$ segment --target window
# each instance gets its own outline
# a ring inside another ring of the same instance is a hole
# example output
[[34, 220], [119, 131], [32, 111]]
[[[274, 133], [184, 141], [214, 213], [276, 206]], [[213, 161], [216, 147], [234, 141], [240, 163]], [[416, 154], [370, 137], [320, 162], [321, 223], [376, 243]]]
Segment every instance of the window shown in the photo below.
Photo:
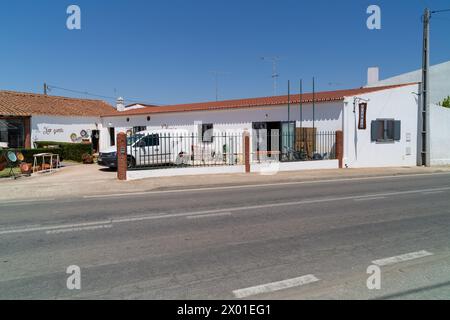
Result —
[[0, 118], [0, 143], [8, 144], [8, 126], [6, 120], [1, 120]]
[[3, 147], [16, 148], [23, 148], [25, 145], [25, 132], [24, 121], [20, 119], [0, 119], [0, 143]]
[[397, 121], [390, 119], [377, 119], [376, 121], [372, 121], [371, 135], [372, 141], [382, 143], [400, 141], [401, 139], [401, 121]]
[[141, 139], [138, 143], [138, 146], [142, 148], [145, 147], [159, 146], [160, 145], [159, 136], [158, 134], [154, 134], [146, 136], [145, 137]]
[[202, 142], [207, 143], [212, 143], [213, 141], [213, 124], [202, 124]]
[[113, 146], [115, 146], [115, 128], [109, 128], [110, 141], [110, 145]]
[[145, 126], [136, 126], [134, 127], [133, 128], [133, 134], [140, 133], [138, 132], [146, 131], [147, 129], [147, 127]]

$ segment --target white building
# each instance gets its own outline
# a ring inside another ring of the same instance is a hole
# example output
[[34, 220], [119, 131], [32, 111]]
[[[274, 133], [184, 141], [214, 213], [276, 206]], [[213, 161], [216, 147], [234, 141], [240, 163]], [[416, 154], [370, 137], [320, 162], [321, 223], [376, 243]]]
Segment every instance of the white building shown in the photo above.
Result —
[[[313, 98], [312, 94], [292, 95], [289, 106], [287, 96], [270, 97], [156, 107], [136, 106], [137, 109], [113, 112], [102, 116], [101, 147], [106, 149], [115, 143], [114, 138], [117, 133], [122, 132], [128, 133], [145, 130], [184, 129], [190, 132], [198, 133], [205, 128], [211, 129], [217, 132], [250, 132], [254, 129], [281, 130], [281, 135], [289, 131], [289, 126], [299, 128], [316, 128], [318, 132], [344, 131], [344, 166], [351, 168], [364, 167], [417, 166], [417, 139], [418, 105], [417, 93], [419, 89], [418, 83], [370, 88], [364, 88], [316, 93], [314, 113], [312, 104]], [[302, 113], [300, 106], [302, 100]]]
[[69, 142], [80, 142], [87, 141], [92, 142], [95, 150], [99, 150], [100, 132], [102, 125], [101, 115], [116, 111], [113, 107], [105, 102], [96, 100], [66, 98], [39, 94], [4, 91], [0, 91], [0, 147], [7, 148], [33, 148], [36, 141]]
[[[279, 130], [282, 135], [292, 135], [292, 142], [296, 137], [294, 128], [313, 128], [319, 132], [331, 132], [342, 131], [344, 137], [342, 166], [350, 168], [369, 167], [416, 166], [420, 155], [420, 132], [419, 128], [421, 71], [417, 71], [380, 81], [377, 68], [371, 68], [368, 75], [369, 85], [363, 88], [316, 93], [313, 106], [313, 95], [309, 93], [302, 95], [281, 96], [164, 106], [152, 106], [137, 104], [126, 106], [120, 98], [115, 108], [102, 101], [79, 99], [0, 91], [0, 145], [31, 147], [35, 141], [50, 141], [73, 142], [90, 141], [94, 143], [94, 148], [99, 151], [111, 149], [119, 132], [130, 133], [147, 130], [158, 131], [165, 129], [176, 129], [200, 135], [207, 129], [217, 133], [242, 133], [246, 131], [253, 134], [256, 130]], [[432, 164], [450, 164], [450, 111], [436, 104], [450, 94], [450, 62], [431, 67], [432, 108], [431, 112]], [[259, 150], [261, 141], [254, 136], [251, 151]], [[267, 137], [266, 145], [270, 145]]]
[[[443, 165], [450, 164], [450, 109], [441, 107], [439, 104], [450, 95], [450, 61], [444, 63], [438, 64], [430, 67], [430, 116], [431, 160], [432, 165]], [[375, 76], [374, 78], [369, 77], [368, 87], [375, 87], [387, 85], [394, 85], [404, 83], [417, 82], [422, 82], [422, 70], [418, 70], [382, 80], [378, 80]]]

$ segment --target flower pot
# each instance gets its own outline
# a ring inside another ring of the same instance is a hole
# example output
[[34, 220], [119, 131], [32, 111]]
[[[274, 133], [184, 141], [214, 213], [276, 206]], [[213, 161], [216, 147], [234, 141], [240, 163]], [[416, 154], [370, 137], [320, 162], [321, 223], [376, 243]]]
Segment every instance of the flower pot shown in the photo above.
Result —
[[31, 174], [32, 169], [32, 165], [28, 163], [21, 163], [20, 165], [20, 169], [22, 174]]

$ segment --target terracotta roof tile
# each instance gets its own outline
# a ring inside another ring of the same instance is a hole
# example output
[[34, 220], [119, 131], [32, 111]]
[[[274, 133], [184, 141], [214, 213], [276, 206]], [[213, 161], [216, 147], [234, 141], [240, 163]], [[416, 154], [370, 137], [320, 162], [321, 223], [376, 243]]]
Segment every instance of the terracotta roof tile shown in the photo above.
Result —
[[[253, 98], [248, 99], [230, 100], [215, 102], [210, 102], [174, 105], [156, 107], [154, 106], [149, 106], [145, 108], [132, 110], [121, 112], [115, 111], [103, 116], [122, 116], [145, 115], [165, 113], [169, 113], [216, 110], [248, 108], [269, 106], [278, 105], [284, 105], [288, 103], [288, 96], [275, 96], [271, 97]], [[414, 84], [410, 83], [408, 84], [395, 85], [369, 88], [363, 88], [344, 90], [320, 92], [317, 92], [315, 98], [316, 102], [342, 101], [345, 97], [380, 91]], [[302, 95], [302, 103], [311, 103], [313, 99], [312, 93], [307, 93]], [[291, 104], [297, 104], [300, 102], [300, 95], [291, 95]]]
[[104, 101], [97, 100], [81, 99], [53, 96], [48, 96], [40, 94], [15, 92], [9, 91], [0, 91], [0, 116], [22, 116], [43, 115], [66, 116], [99, 116], [110, 113], [115, 112], [116, 109]]

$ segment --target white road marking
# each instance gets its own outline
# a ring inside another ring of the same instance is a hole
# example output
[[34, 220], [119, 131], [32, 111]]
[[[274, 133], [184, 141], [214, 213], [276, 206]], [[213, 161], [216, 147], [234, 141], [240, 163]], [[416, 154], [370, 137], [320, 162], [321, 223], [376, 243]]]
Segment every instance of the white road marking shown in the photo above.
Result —
[[443, 191], [431, 191], [429, 192], [425, 192], [422, 194], [426, 195], [441, 194], [445, 192]]
[[224, 212], [222, 213], [207, 214], [201, 215], [195, 215], [187, 216], [187, 219], [195, 219], [210, 218], [217, 217], [230, 216], [233, 214], [229, 212]]
[[77, 228], [86, 226], [137, 222], [151, 220], [175, 218], [194, 216], [218, 214], [230, 213], [242, 211], [247, 211], [271, 208], [276, 208], [309, 204], [325, 203], [330, 202], [356, 200], [361, 200], [400, 195], [420, 194], [425, 192], [446, 191], [450, 190], [450, 186], [444, 188], [428, 189], [392, 192], [380, 194], [371, 194], [359, 196], [351, 196], [303, 200], [290, 202], [276, 203], [248, 206], [225, 208], [210, 210], [168, 214], [164, 213], [144, 215], [140, 216], [115, 218], [107, 221], [99, 221], [76, 224], [40, 227], [32, 228], [21, 228], [10, 230], [0, 231], [0, 235], [39, 231], [45, 231], [59, 229]]
[[239, 299], [266, 293], [274, 292], [291, 288], [297, 287], [316, 282], [321, 281], [313, 275], [307, 275], [300, 277], [286, 280], [257, 286], [243, 289], [235, 290], [233, 292], [234, 296]]
[[399, 263], [409, 261], [426, 257], [431, 256], [434, 254], [424, 250], [420, 251], [401, 255], [383, 259], [376, 260], [372, 262], [375, 265], [381, 266], [385, 266]]
[[73, 232], [90, 231], [92, 231], [102, 229], [108, 229], [113, 227], [111, 224], [109, 225], [103, 225], [87, 227], [83, 227], [64, 229], [59, 229], [50, 231], [46, 231], [47, 236], [48, 235], [53, 234], [57, 234]]
[[93, 195], [83, 196], [84, 199], [114, 198], [139, 196], [178, 193], [201, 192], [240, 189], [263, 188], [282, 186], [302, 185], [309, 184], [316, 184], [338, 182], [359, 181], [374, 180], [395, 179], [412, 177], [423, 176], [449, 175], [450, 172], [446, 172], [442, 173], [418, 174], [413, 174], [393, 176], [364, 177], [356, 178], [333, 179], [310, 181], [284, 182], [279, 183], [261, 184], [240, 185], [217, 187], [210, 187], [187, 189], [182, 189], [159, 191], [138, 192], [130, 193], [123, 193], [99, 195]]
[[45, 199], [39, 199], [21, 200], [12, 200], [6, 201], [2, 200], [0, 204], [0, 206], [18, 206], [24, 204], [36, 203], [45, 202], [55, 201], [57, 199], [53, 198], [47, 198]]
[[40, 224], [35, 224], [31, 225], [16, 226], [8, 227], [4, 227], [0, 228], [0, 232], [3, 231], [8, 231], [20, 229], [29, 228], [34, 228], [39, 227], [42, 225]]
[[111, 224], [111, 220], [107, 220], [109, 221], [85, 222], [87, 223], [71, 224], [64, 225], [48, 226], [37, 227], [25, 228], [27, 227], [21, 228], [13, 229], [2, 231], [0, 231], [0, 235], [11, 234], [23, 233], [41, 231], [48, 231], [62, 229], [79, 228], [92, 226], [97, 225], [104, 225]]
[[386, 199], [386, 197], [369, 197], [367, 198], [355, 199], [354, 201], [358, 202], [367, 201], [372, 201], [377, 200]]

